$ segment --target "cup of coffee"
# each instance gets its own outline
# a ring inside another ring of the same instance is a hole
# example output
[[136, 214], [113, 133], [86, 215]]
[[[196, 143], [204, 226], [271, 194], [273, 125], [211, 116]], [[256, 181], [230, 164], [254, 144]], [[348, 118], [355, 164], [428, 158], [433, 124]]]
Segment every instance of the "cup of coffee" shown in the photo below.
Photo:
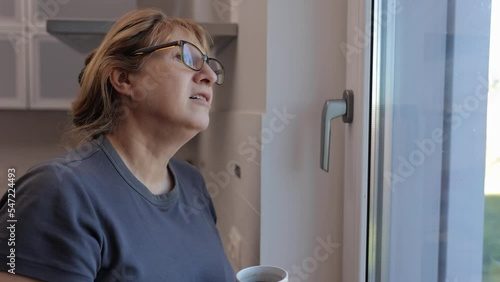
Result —
[[268, 266], [264, 265], [262, 266], [255, 266], [249, 267], [239, 271], [237, 274], [237, 281], [240, 282], [288, 282], [288, 273], [283, 269], [278, 267], [272, 266]]

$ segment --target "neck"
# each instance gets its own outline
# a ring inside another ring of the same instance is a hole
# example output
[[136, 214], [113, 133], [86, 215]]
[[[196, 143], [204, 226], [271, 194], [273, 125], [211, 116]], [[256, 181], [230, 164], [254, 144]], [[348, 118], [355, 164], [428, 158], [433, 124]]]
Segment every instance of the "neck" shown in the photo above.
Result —
[[146, 131], [146, 127], [136, 127], [133, 122], [123, 121], [113, 132], [107, 135], [109, 140], [128, 168], [134, 175], [141, 182], [154, 194], [160, 194], [168, 192], [172, 189], [174, 184], [172, 175], [168, 171], [167, 166], [170, 160], [179, 149], [188, 141], [193, 137], [186, 134], [180, 134], [174, 130], [167, 128], [160, 133], [153, 131]]

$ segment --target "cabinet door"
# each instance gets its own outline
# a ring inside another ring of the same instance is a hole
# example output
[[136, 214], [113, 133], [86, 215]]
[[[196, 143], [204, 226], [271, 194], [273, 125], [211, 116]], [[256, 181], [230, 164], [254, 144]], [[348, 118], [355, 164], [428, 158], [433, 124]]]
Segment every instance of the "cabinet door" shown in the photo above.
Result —
[[45, 32], [33, 35], [29, 48], [29, 53], [30, 101], [30, 107], [34, 109], [69, 109], [71, 103], [79, 90], [78, 76], [84, 65], [84, 61], [85, 55], [79, 53]]
[[2, 57], [0, 67], [0, 109], [18, 109], [26, 107], [26, 98], [27, 94], [26, 83], [26, 41], [21, 32], [12, 31], [8, 32], [4, 31], [5, 32], [0, 31], [0, 53]]
[[6, 27], [17, 27], [21, 26], [24, 17], [23, 13], [25, 4], [23, 0], [0, 0], [0, 29]]

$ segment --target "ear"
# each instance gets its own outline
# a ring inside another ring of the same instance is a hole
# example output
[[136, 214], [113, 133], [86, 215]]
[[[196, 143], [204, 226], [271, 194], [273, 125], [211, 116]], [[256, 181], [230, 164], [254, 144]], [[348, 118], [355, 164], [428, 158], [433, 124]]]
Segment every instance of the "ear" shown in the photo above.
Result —
[[112, 85], [117, 92], [123, 95], [130, 97], [134, 96], [133, 95], [131, 84], [129, 78], [129, 73], [124, 70], [125, 69], [119, 68], [113, 68], [110, 74], [109, 80]]

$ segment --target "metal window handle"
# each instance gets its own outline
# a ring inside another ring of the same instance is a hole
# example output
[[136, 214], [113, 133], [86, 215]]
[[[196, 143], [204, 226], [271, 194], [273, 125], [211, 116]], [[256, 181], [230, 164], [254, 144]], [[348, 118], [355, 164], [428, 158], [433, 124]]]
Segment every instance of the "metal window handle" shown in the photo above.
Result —
[[321, 168], [328, 173], [329, 169], [330, 142], [331, 136], [331, 127], [330, 123], [332, 119], [342, 116], [343, 122], [346, 123], [352, 123], [353, 117], [353, 106], [354, 98], [352, 90], [345, 90], [343, 93], [343, 99], [339, 99], [327, 100], [324, 104], [322, 113], [321, 140]]

